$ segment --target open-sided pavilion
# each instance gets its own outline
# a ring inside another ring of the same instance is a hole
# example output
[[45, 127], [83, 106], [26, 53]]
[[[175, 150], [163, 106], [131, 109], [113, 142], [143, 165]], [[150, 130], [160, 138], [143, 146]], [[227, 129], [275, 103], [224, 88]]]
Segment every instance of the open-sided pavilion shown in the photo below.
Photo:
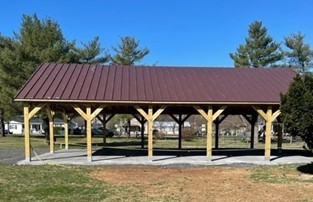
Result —
[[[53, 119], [55, 112], [62, 112], [65, 123], [65, 144], [68, 149], [68, 113], [77, 113], [86, 120], [87, 148], [87, 160], [92, 162], [92, 120], [97, 117], [105, 124], [114, 114], [132, 114], [141, 124], [148, 123], [148, 156], [153, 156], [153, 122], [161, 113], [170, 115], [179, 125], [179, 148], [181, 148], [181, 127], [183, 123], [190, 115], [199, 114], [207, 121], [207, 143], [206, 154], [209, 161], [212, 157], [212, 149], [213, 123], [217, 126], [229, 115], [243, 115], [251, 125], [251, 148], [253, 148], [254, 125], [259, 114], [266, 122], [265, 151], [265, 159], [269, 160], [271, 149], [271, 132], [272, 122], [280, 115], [280, 93], [285, 93], [296, 74], [293, 70], [286, 68], [221, 68], [134, 66], [80, 64], [61, 64], [45, 63], [38, 67], [34, 73], [24, 85], [15, 97], [15, 101], [24, 102], [25, 161], [31, 161], [30, 142], [30, 134], [29, 121], [40, 109], [45, 109], [49, 118], [50, 152], [54, 153], [54, 142]], [[218, 146], [218, 134], [214, 143]], [[100, 112], [104, 116], [99, 116]]]

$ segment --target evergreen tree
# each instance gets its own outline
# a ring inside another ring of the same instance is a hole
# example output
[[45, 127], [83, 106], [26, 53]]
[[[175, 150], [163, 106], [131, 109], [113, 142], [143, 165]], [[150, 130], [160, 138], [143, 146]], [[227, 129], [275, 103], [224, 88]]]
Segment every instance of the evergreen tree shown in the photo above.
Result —
[[[149, 52], [148, 48], [139, 49], [139, 41], [132, 37], [126, 36], [128, 37], [121, 37], [121, 43], [117, 48], [113, 47], [114, 52], [117, 53], [113, 56], [110, 56], [110, 61], [111, 59], [112, 64], [129, 65], [133, 65], [137, 62], [141, 61]], [[129, 130], [127, 131], [129, 138], [130, 136], [130, 132], [131, 124], [130, 122], [133, 117], [134, 116], [130, 115], [126, 114], [127, 115], [122, 115], [116, 116], [114, 120], [116, 121], [116, 123], [125, 122], [127, 123]]]
[[17, 92], [39, 65], [44, 62], [67, 63], [79, 63], [88, 60], [88, 62], [96, 62], [103, 61], [102, 58], [96, 58], [101, 51], [100, 45], [97, 37], [78, 52], [74, 41], [68, 42], [65, 38], [57, 22], [49, 18], [41, 20], [35, 15], [24, 15], [22, 18], [22, 22], [21, 27], [18, 33], [14, 33], [14, 37], [7, 37], [0, 34], [0, 95], [1, 99], [0, 104], [0, 133], [3, 133], [1, 126], [4, 121], [3, 119], [9, 120], [16, 116], [22, 114], [22, 107], [21, 103], [14, 102], [14, 97]]
[[86, 44], [83, 43], [83, 48], [78, 48], [77, 53], [79, 56], [81, 64], [82, 63], [94, 64], [105, 63], [109, 61], [109, 57], [106, 53], [104, 56], [100, 57], [98, 57], [104, 50], [105, 49], [101, 48], [101, 45], [99, 41], [99, 37], [97, 36], [90, 42], [89, 42]]
[[310, 67], [311, 65], [312, 67], [313, 52], [310, 48], [310, 44], [305, 44], [304, 41], [305, 35], [301, 34], [302, 33], [298, 33], [296, 34], [292, 34], [289, 36], [285, 38], [284, 43], [286, 47], [290, 49], [290, 51], [286, 51], [285, 54], [288, 63], [290, 67], [294, 68], [298, 73], [304, 73], [308, 71]]
[[128, 65], [133, 65], [137, 62], [141, 61], [149, 52], [149, 49], [145, 48], [141, 49], [139, 49], [139, 41], [132, 37], [126, 36], [128, 37], [121, 37], [121, 43], [117, 48], [113, 47], [114, 52], [117, 53], [113, 56], [110, 56], [110, 59], [113, 64]]
[[289, 133], [294, 136], [301, 136], [305, 142], [308, 148], [312, 151], [313, 147], [313, 121], [312, 123], [313, 117], [313, 77], [309, 75], [306, 75], [302, 78], [298, 75], [294, 80], [289, 89], [287, 93], [281, 96], [281, 118], [284, 124], [285, 131]]
[[272, 37], [267, 34], [267, 28], [263, 26], [261, 21], [256, 21], [249, 25], [248, 36], [245, 40], [247, 44], [241, 44], [235, 53], [230, 53], [230, 57], [233, 59], [235, 67], [263, 67], [272, 65], [281, 60], [283, 56], [279, 49], [281, 45], [273, 41]]

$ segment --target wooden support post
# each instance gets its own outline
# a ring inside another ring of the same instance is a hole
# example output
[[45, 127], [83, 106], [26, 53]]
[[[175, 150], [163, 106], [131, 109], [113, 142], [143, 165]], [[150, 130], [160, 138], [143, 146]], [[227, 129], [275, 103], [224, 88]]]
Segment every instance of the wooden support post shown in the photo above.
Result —
[[141, 123], [140, 121], [141, 125], [141, 147], [143, 150], [144, 146], [144, 137], [145, 123], [146, 121], [144, 117], [142, 115], [141, 117]]
[[64, 112], [62, 113], [64, 124], [64, 133], [65, 143], [65, 147], [66, 151], [68, 149], [69, 141], [69, 137], [68, 130], [69, 132], [68, 118], [67, 114]]
[[134, 114], [132, 114], [137, 121], [141, 124], [141, 148], [144, 148], [144, 132], [145, 128], [144, 127], [146, 126], [144, 126], [146, 122], [146, 121], [145, 117], [141, 115], [140, 118], [138, 115]]
[[178, 149], [181, 149], [182, 147], [182, 124], [183, 126], [182, 118], [182, 114], [179, 114], [178, 119], [178, 126], [179, 126], [178, 130], [179, 128], [178, 133], [179, 131], [178, 137], [178, 141], [179, 139], [178, 144]]
[[38, 111], [44, 107], [44, 105], [40, 104], [37, 106], [36, 106], [31, 110], [29, 103], [25, 104], [23, 108], [24, 116], [24, 130], [25, 148], [25, 160], [29, 162], [31, 161], [31, 148], [30, 131], [30, 120]]
[[265, 135], [265, 160], [270, 160], [271, 152], [271, 135], [272, 123], [280, 114], [281, 113], [280, 110], [275, 111], [277, 112], [272, 113], [272, 106], [268, 106], [267, 108], [267, 112], [266, 113], [259, 107], [254, 106], [253, 108], [258, 112], [261, 117], [263, 117], [266, 122]]
[[255, 113], [251, 114], [251, 116], [249, 116], [245, 114], [243, 114], [243, 116], [249, 123], [251, 127], [250, 132], [250, 148], [253, 149], [254, 147], [254, 142], [255, 132], [254, 128], [255, 130], [255, 125], [257, 120], [257, 116], [258, 118], [257, 114], [253, 114]]
[[195, 109], [206, 119], [207, 123], [207, 155], [206, 155], [209, 160], [213, 159], [212, 158], [212, 132], [213, 122], [218, 116], [222, 114], [222, 113], [226, 108], [226, 106], [221, 107], [221, 108], [214, 113], [213, 112], [213, 108], [212, 106], [208, 106], [208, 111], [206, 112], [199, 106], [194, 106]]
[[91, 162], [92, 160], [92, 137], [91, 120], [92, 122], [91, 115], [91, 108], [88, 106], [86, 109], [86, 113], [87, 121], [86, 119], [87, 124], [86, 122], [87, 128], [86, 128], [87, 144], [87, 161]]
[[50, 149], [50, 153], [54, 153], [54, 126], [54, 112], [50, 109], [49, 105], [46, 109], [47, 114], [49, 119], [49, 139]]
[[277, 126], [278, 132], [277, 130], [278, 134], [277, 132], [278, 137], [277, 142], [277, 147], [278, 153], [282, 153], [282, 139], [283, 141], [282, 137], [283, 133], [282, 124], [280, 123], [278, 123], [278, 128]]
[[149, 117], [147, 121], [148, 121], [148, 156], [151, 157], [153, 156], [153, 122], [154, 124], [153, 115], [153, 108], [150, 106], [148, 109], [148, 117]]
[[219, 121], [219, 117], [217, 117], [215, 123], [214, 121], [215, 125], [215, 149], [218, 149], [219, 147], [219, 123], [220, 125]]
[[30, 142], [30, 125], [29, 120], [30, 122], [29, 114], [30, 108], [29, 104], [25, 104], [24, 107], [24, 129], [25, 145], [25, 160], [28, 162], [32, 161], [31, 160]]
[[106, 125], [108, 122], [109, 121], [113, 118], [115, 114], [111, 114], [107, 116], [104, 112], [102, 114], [103, 118], [102, 118], [98, 115], [96, 116], [100, 121], [101, 122], [103, 127], [102, 128], [103, 140], [103, 144], [106, 144], [106, 137], [107, 133], [106, 129]]
[[91, 162], [92, 160], [92, 134], [91, 121], [102, 111], [105, 106], [101, 106], [98, 108], [93, 112], [91, 112], [91, 107], [89, 106], [86, 107], [86, 112], [83, 111], [80, 107], [76, 106], [72, 107], [85, 119], [86, 123], [86, 127], [87, 145], [87, 161]]
[[266, 160], [270, 160], [271, 152], [271, 135], [272, 123], [271, 119], [272, 113], [272, 107], [268, 107], [266, 115], [267, 117], [265, 133], [265, 158]]
[[148, 121], [148, 156], [151, 157], [153, 156], [153, 123], [156, 118], [163, 112], [166, 107], [167, 106], [161, 106], [154, 114], [153, 111], [153, 107], [151, 106], [148, 107], [148, 113], [145, 112], [141, 107], [137, 106], [135, 106], [136, 110]]
[[170, 114], [170, 115], [174, 121], [178, 124], [179, 128], [178, 129], [179, 134], [178, 135], [178, 149], [181, 149], [182, 147], [182, 126], [183, 126], [185, 121], [192, 115], [190, 114], [186, 115], [183, 119], [182, 114], [180, 114], [179, 113], [178, 118], [173, 114]]

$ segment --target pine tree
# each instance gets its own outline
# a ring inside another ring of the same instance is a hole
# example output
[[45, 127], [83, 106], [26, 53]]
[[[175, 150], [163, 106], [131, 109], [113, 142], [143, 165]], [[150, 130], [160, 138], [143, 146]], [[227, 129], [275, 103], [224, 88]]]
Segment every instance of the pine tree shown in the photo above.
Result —
[[[134, 63], [141, 61], [148, 53], [149, 55], [149, 51], [147, 48], [139, 49], [139, 41], [132, 37], [126, 36], [128, 37], [121, 37], [121, 43], [117, 48], [113, 47], [114, 52], [117, 53], [113, 56], [110, 56], [110, 61], [114, 64], [126, 65], [130, 65], [131, 66], [136, 64]], [[134, 116], [130, 115], [125, 114], [127, 115], [122, 115], [116, 116], [114, 120], [118, 123], [121, 122], [126, 122], [128, 126], [129, 130], [127, 131], [130, 138], [130, 130], [131, 126], [130, 122], [133, 117]]]
[[296, 33], [298, 34], [292, 34], [289, 36], [285, 38], [284, 43], [286, 47], [290, 49], [290, 51], [286, 51], [285, 54], [288, 63], [290, 67], [294, 68], [298, 73], [303, 73], [307, 72], [312, 65], [313, 56], [313, 52], [310, 48], [310, 44], [305, 44], [304, 41], [305, 36], [301, 33]]
[[137, 62], [141, 61], [148, 53], [149, 55], [149, 49], [145, 48], [141, 49], [139, 49], [139, 41], [132, 37], [126, 36], [128, 37], [121, 37], [121, 43], [117, 48], [113, 47], [114, 52], [117, 53], [113, 56], [110, 56], [110, 59], [113, 64], [128, 65], [133, 65]]
[[241, 44], [235, 53], [230, 53], [230, 57], [233, 59], [235, 67], [263, 67], [272, 65], [279, 61], [283, 58], [283, 54], [279, 51], [281, 45], [273, 41], [272, 37], [267, 34], [267, 28], [263, 26], [261, 21], [255, 21], [249, 25], [248, 36], [245, 40], [247, 44]]
[[86, 44], [83, 43], [83, 48], [79, 48], [77, 49], [77, 53], [80, 59], [80, 62], [83, 63], [94, 64], [105, 63], [109, 61], [109, 57], [107, 54], [103, 54], [105, 55], [101, 57], [97, 57], [105, 50], [102, 48], [101, 49], [101, 45], [99, 41], [99, 37], [97, 36], [91, 41]]
[[4, 119], [9, 120], [18, 115], [22, 115], [22, 107], [21, 103], [14, 102], [14, 97], [20, 87], [21, 87], [40, 64], [45, 62], [64, 63], [79, 63], [87, 58], [91, 62], [99, 61], [97, 51], [92, 52], [93, 49], [102, 50], [98, 42], [98, 38], [86, 45], [81, 51], [87, 54], [84, 55], [76, 53], [75, 41], [69, 42], [65, 39], [58, 23], [52, 19], [48, 18], [41, 20], [35, 15], [24, 15], [22, 18], [22, 23], [19, 32], [15, 33], [13, 37], [8, 37], [0, 35], [0, 95], [1, 99], [0, 104], [0, 133], [2, 132], [1, 127]]
[[283, 121], [285, 130], [287, 132], [294, 136], [301, 136], [305, 142], [308, 148], [312, 151], [313, 147], [313, 121], [312, 123], [313, 117], [313, 77], [307, 74], [303, 78], [298, 75], [294, 80], [289, 89], [287, 93], [281, 96], [281, 120]]

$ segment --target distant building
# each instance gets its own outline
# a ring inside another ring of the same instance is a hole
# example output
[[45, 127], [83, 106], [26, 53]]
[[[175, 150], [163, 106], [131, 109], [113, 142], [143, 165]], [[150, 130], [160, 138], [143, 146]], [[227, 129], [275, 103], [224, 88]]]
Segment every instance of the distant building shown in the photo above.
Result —
[[[23, 117], [17, 117], [10, 121], [5, 123], [5, 130], [7, 130], [12, 134], [23, 134], [24, 132], [24, 122]], [[30, 120], [30, 128], [31, 134], [44, 134], [43, 121], [42, 119], [38, 117], [35, 117]], [[64, 122], [62, 119], [56, 118], [54, 120], [54, 126], [57, 127], [64, 127]], [[70, 128], [73, 127], [75, 127], [75, 124], [70, 122]]]

